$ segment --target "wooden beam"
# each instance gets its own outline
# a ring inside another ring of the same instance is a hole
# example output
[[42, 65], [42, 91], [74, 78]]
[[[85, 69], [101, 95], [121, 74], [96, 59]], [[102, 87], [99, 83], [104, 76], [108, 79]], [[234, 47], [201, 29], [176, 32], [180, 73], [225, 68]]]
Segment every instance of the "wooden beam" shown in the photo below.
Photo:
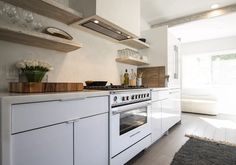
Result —
[[213, 10], [211, 10], [187, 16], [174, 19], [173, 19], [169, 21], [163, 22], [151, 25], [152, 28], [158, 27], [166, 25], [168, 25], [168, 27], [172, 27], [178, 25], [190, 22], [199, 20], [211, 18], [219, 16], [221, 16], [235, 12], [236, 12], [236, 4], [234, 4], [229, 6], [228, 6]]

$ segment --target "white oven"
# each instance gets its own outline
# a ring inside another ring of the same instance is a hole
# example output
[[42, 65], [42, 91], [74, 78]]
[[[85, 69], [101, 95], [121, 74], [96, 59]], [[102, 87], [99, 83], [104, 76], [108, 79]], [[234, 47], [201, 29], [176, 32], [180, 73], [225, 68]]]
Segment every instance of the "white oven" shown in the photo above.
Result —
[[[151, 108], [150, 94], [146, 90], [133, 94], [134, 93], [128, 94], [126, 93], [119, 97], [119, 95], [111, 95], [111, 99], [114, 103], [114, 100], [118, 100], [117, 104], [111, 104], [110, 119], [110, 156], [112, 159], [127, 149], [133, 146], [140, 141], [151, 134], [150, 118]], [[146, 94], [140, 94], [144, 92]], [[120, 97], [120, 101], [119, 100]]]

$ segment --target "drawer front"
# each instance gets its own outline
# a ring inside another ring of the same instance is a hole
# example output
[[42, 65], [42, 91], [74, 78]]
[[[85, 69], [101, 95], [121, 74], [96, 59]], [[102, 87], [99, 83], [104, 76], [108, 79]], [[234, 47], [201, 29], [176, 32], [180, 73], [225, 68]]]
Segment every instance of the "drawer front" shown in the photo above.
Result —
[[11, 136], [12, 144], [12, 165], [73, 165], [73, 124], [62, 123], [62, 124], [55, 125], [53, 126], [35, 130], [17, 134]]
[[162, 90], [160, 91], [152, 91], [152, 101], [154, 101], [166, 99], [169, 97], [169, 90]]
[[106, 112], [108, 112], [108, 96], [102, 97], [87, 98], [80, 100], [74, 100], [54, 101], [46, 102], [32, 103], [20, 104], [12, 105], [12, 133], [15, 133], [51, 125], [58, 123], [60, 123], [71, 120], [90, 116]]

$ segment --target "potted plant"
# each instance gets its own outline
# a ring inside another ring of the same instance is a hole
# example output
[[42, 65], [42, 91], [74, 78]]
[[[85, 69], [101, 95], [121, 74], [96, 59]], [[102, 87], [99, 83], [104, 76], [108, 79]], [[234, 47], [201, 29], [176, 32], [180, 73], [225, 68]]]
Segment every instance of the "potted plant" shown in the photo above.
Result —
[[16, 63], [16, 66], [26, 78], [28, 82], [41, 82], [43, 78], [47, 72], [53, 69], [53, 67], [48, 63], [44, 61], [38, 60], [23, 60]]

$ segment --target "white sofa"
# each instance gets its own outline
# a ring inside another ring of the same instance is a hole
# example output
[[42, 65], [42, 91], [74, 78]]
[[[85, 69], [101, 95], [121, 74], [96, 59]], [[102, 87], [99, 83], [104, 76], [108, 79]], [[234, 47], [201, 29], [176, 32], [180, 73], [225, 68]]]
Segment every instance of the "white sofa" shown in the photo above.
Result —
[[182, 110], [183, 112], [198, 113], [203, 114], [216, 115], [218, 114], [217, 105], [217, 98], [214, 92], [214, 89], [206, 88], [186, 88], [182, 90]]

